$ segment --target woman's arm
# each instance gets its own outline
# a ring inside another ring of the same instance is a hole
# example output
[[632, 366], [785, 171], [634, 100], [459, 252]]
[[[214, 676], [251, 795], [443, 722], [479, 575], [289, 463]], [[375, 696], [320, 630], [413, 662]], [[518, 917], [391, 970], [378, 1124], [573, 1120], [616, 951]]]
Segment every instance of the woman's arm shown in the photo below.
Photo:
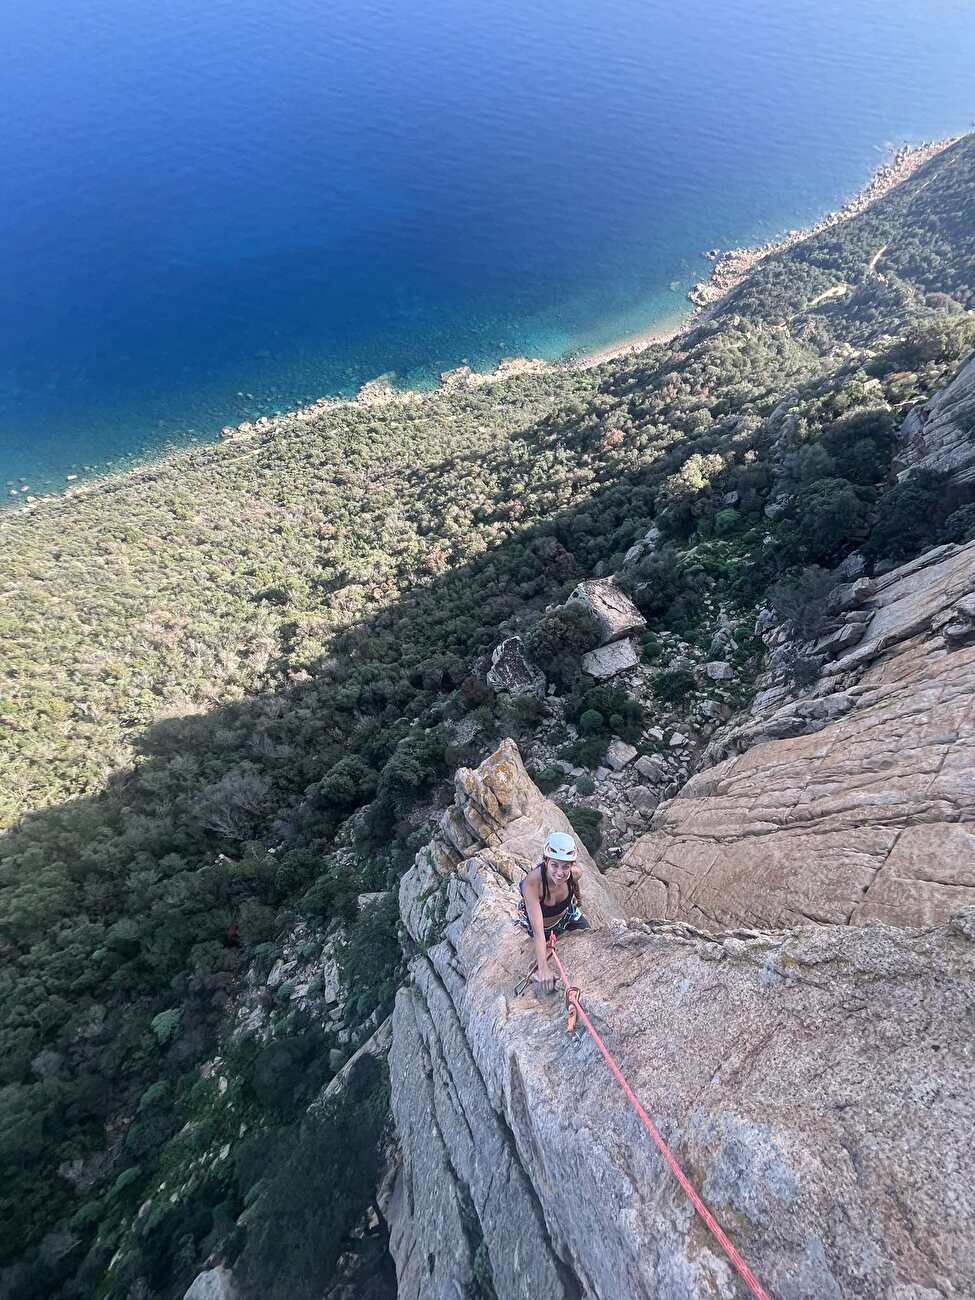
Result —
[[525, 878], [523, 892], [528, 916], [532, 926], [533, 936], [537, 966], [536, 980], [547, 993], [553, 991], [555, 986], [555, 978], [550, 972], [548, 964], [546, 940], [540, 902], [538, 881], [530, 875]]

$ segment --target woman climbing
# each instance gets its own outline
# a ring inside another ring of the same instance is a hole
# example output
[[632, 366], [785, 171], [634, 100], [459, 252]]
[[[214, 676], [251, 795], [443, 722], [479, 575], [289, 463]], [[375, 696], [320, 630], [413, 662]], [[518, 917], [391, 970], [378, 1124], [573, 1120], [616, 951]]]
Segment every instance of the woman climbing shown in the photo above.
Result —
[[536, 983], [543, 992], [553, 992], [556, 978], [549, 969], [546, 942], [549, 935], [560, 934], [569, 929], [588, 929], [588, 924], [581, 910], [581, 869], [576, 865], [577, 853], [576, 842], [570, 834], [553, 831], [545, 842], [542, 861], [524, 876], [519, 886], [521, 897], [517, 921], [533, 937], [537, 964]]

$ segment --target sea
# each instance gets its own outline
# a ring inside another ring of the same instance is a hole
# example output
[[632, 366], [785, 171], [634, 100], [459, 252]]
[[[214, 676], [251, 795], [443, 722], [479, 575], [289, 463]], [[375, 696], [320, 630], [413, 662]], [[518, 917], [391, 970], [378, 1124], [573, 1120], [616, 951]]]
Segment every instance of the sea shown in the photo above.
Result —
[[689, 287], [709, 271], [702, 250], [758, 241], [813, 220], [852, 195], [896, 145], [968, 130], [975, 111], [975, 7], [967, 0], [375, 0], [32, 0], [0, 11], [0, 118], [0, 500], [13, 501], [218, 436], [219, 428], [329, 395], [348, 395], [379, 374], [402, 386], [430, 387], [442, 371], [462, 364], [486, 370], [508, 355], [563, 358], [681, 316]]

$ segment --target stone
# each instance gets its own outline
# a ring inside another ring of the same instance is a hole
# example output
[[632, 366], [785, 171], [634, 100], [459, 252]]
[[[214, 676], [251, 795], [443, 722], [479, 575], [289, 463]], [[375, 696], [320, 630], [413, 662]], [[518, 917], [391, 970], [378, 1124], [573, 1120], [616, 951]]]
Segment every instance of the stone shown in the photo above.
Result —
[[346, 1053], [338, 1048], [332, 1048], [329, 1052], [329, 1067], [333, 1074], [338, 1072], [344, 1064], [346, 1059]]
[[615, 772], [619, 772], [637, 757], [638, 751], [634, 746], [614, 736], [608, 745], [605, 757], [605, 764]]
[[492, 665], [487, 674], [487, 682], [496, 691], [521, 696], [532, 696], [543, 699], [546, 688], [546, 677], [528, 657], [522, 637], [515, 636], [508, 638], [499, 644], [492, 653]]
[[382, 902], [388, 897], [390, 891], [376, 891], [359, 894], [357, 897], [357, 908], [360, 915]]
[[832, 657], [841, 654], [863, 640], [866, 630], [866, 625], [859, 622], [849, 622], [818, 639], [814, 645], [814, 652]]
[[230, 1270], [222, 1266], [218, 1266], [200, 1273], [194, 1280], [184, 1295], [183, 1300], [238, 1300], [239, 1292], [235, 1284]]
[[724, 722], [731, 718], [732, 714], [732, 709], [721, 700], [704, 700], [701, 706], [705, 716], [720, 722]]
[[669, 741], [670, 747], [675, 748], [683, 746], [689, 743], [689, 738], [681, 733], [679, 732], [674, 732]]
[[705, 673], [710, 680], [718, 682], [732, 681], [736, 674], [731, 664], [725, 661], [717, 660], [705, 663], [704, 668]]
[[866, 560], [862, 552], [852, 552], [838, 565], [835, 571], [837, 575], [847, 583], [863, 576], [866, 569]]
[[610, 643], [619, 641], [646, 626], [646, 620], [630, 599], [610, 580], [588, 580], [579, 584], [568, 599], [567, 604], [580, 604], [589, 610], [600, 629], [600, 645], [604, 646]]
[[876, 592], [876, 583], [871, 578], [860, 578], [852, 582], [838, 585], [831, 590], [827, 598], [827, 608], [831, 614], [836, 615], [858, 608]]
[[660, 801], [660, 796], [646, 786], [640, 785], [628, 790], [628, 797], [631, 803], [643, 813], [648, 814], [654, 812]]
[[640, 756], [634, 764], [635, 770], [648, 780], [655, 781], [665, 780], [667, 776], [666, 764], [661, 760], [648, 756]]
[[598, 679], [605, 679], [631, 669], [639, 663], [639, 657], [633, 642], [628, 639], [605, 645], [582, 656], [581, 665], [583, 672]]

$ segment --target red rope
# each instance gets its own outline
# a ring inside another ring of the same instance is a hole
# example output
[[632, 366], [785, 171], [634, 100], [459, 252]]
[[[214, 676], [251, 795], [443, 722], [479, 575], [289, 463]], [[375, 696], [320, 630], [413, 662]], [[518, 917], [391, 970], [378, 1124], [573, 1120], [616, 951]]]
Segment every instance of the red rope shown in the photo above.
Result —
[[677, 1163], [669, 1148], [630, 1086], [579, 1002], [579, 990], [571, 985], [567, 973], [555, 951], [555, 934], [550, 936], [550, 953], [558, 968], [565, 991], [567, 1003], [575, 1009], [603, 1057], [607, 1065], [673, 1173], [703, 1220], [719, 1243], [733, 1266], [757, 1300], [771, 1300], [755, 1277], [742, 1257], [710, 1212]]

